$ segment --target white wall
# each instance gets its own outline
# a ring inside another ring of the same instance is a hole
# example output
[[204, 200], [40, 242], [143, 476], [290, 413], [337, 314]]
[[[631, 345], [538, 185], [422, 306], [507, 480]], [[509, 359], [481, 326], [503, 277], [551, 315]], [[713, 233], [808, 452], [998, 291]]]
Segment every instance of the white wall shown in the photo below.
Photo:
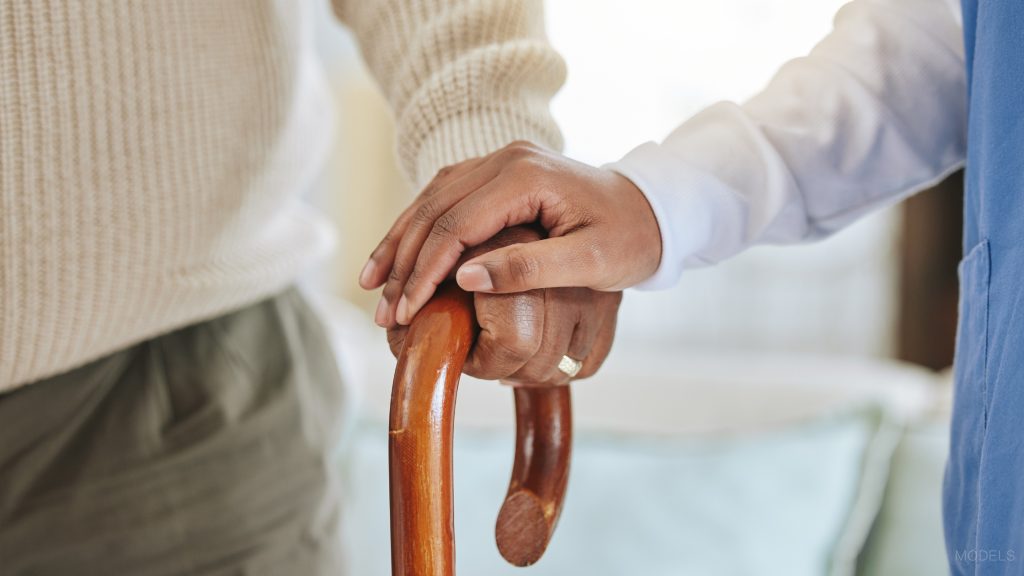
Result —
[[[554, 102], [553, 110], [566, 135], [567, 154], [592, 163], [612, 161], [640, 142], [662, 139], [670, 130], [703, 107], [720, 99], [742, 101], [763, 87], [781, 63], [805, 53], [831, 29], [831, 19], [843, 0], [720, 0], [713, 2], [683, 2], [668, 0], [548, 0], [549, 37], [568, 62], [570, 73], [567, 85]], [[741, 347], [880, 355], [890, 354], [893, 344], [896, 220], [894, 210], [861, 223], [825, 243], [795, 248], [760, 248], [713, 269], [688, 273], [679, 287], [667, 292], [630, 294], [622, 311], [621, 343], [660, 341], [700, 347]]]
[[[676, 125], [702, 107], [720, 99], [743, 100], [763, 87], [779, 64], [807, 52], [831, 27], [831, 19], [842, 0], [717, 0], [713, 2], [684, 2], [676, 0], [547, 0], [548, 29], [552, 42], [568, 61], [569, 79], [552, 108], [565, 134], [569, 156], [596, 164], [615, 159], [640, 142], [661, 139]], [[715, 268], [688, 273], [678, 288], [661, 293], [629, 293], [622, 311], [618, 347], [647, 346], [652, 342], [699, 348], [744, 348], [889, 356], [893, 346], [897, 220], [893, 211], [867, 219], [827, 242], [794, 248], [758, 248]], [[319, 38], [339, 105], [337, 153], [325, 178], [326, 204], [342, 228], [342, 247], [327, 273], [334, 291], [366, 308], [375, 304], [375, 297], [358, 291], [354, 280], [364, 259], [409, 196], [395, 170], [391, 155], [393, 134], [387, 110], [357, 60], [355, 47], [323, 10]]]

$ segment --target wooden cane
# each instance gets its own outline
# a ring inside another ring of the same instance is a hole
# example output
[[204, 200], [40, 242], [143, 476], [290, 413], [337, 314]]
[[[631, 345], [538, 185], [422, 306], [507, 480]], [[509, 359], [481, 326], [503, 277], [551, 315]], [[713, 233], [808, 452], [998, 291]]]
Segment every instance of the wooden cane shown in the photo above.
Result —
[[[462, 367], [474, 339], [475, 327], [472, 297], [452, 283], [446, 283], [412, 321], [397, 366], [392, 393], [389, 448], [392, 557], [392, 576], [453, 576], [455, 571], [452, 469], [452, 447], [455, 400]], [[496, 540], [501, 555], [513, 565], [526, 566], [536, 562], [546, 549], [559, 516], [567, 483], [571, 448], [571, 405], [568, 385], [554, 388], [515, 388], [516, 430], [515, 460], [509, 488], [496, 523]]]

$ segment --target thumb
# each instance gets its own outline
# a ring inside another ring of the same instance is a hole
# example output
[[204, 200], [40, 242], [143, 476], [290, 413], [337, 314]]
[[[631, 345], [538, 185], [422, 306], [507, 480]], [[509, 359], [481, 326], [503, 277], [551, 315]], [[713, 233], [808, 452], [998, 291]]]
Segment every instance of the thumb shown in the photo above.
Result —
[[464, 290], [476, 292], [503, 293], [521, 292], [534, 289], [560, 287], [591, 287], [600, 283], [597, 251], [584, 235], [574, 234], [569, 236], [556, 237], [524, 244], [515, 244], [489, 252], [468, 261], [460, 267], [456, 275], [456, 281]]

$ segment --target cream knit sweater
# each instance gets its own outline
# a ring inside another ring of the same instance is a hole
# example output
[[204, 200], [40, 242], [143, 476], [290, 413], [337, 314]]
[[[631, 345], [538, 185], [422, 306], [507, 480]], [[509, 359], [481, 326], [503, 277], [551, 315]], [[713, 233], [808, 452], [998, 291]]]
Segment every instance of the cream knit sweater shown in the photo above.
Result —
[[[314, 178], [329, 142], [330, 102], [311, 45], [306, 6], [298, 0], [0, 0], [0, 392], [67, 370], [156, 335], [236, 309], [281, 289], [330, 246], [330, 231], [297, 197]], [[517, 138], [559, 146], [559, 135], [547, 111], [548, 101], [564, 79], [563, 63], [545, 42], [539, 0], [336, 0], [335, 12], [352, 30], [397, 119], [400, 158], [412, 181], [422, 185], [442, 165], [485, 153]]]

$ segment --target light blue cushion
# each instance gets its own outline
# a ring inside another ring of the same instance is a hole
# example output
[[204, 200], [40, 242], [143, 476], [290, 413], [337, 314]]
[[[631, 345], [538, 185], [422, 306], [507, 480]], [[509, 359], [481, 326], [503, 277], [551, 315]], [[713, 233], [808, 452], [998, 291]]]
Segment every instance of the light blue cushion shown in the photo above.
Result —
[[913, 426], [907, 431], [894, 454], [890, 479], [883, 504], [862, 559], [859, 574], [866, 576], [931, 576], [947, 574], [949, 569], [945, 550], [942, 522], [941, 500], [944, 471], [949, 449], [949, 422], [928, 422]]
[[[841, 540], [857, 544], [859, 536], [848, 534], [856, 503], [863, 506], [864, 469], [884, 423], [878, 409], [860, 409], [756, 433], [729, 436], [663, 437], [580, 434], [576, 439], [568, 497], [558, 530], [544, 559], [526, 571], [506, 565], [496, 550], [493, 533], [496, 515], [505, 492], [512, 459], [513, 434], [469, 429], [457, 432], [455, 451], [457, 570], [463, 575], [598, 576], [608, 575], [815, 576], [835, 573], [832, 559]], [[386, 425], [362, 424], [346, 459], [345, 537], [348, 543], [352, 574], [363, 576], [390, 575]]]

